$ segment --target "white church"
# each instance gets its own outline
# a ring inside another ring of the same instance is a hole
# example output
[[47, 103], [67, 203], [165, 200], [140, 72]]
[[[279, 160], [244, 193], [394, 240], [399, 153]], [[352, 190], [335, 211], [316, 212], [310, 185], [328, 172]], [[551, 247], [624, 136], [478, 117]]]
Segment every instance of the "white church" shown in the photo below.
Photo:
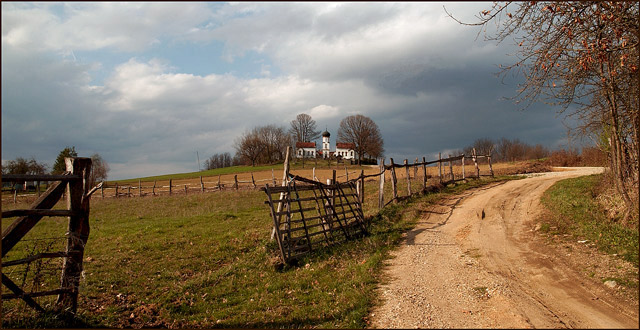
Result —
[[336, 143], [335, 151], [330, 151], [330, 133], [325, 130], [322, 134], [322, 149], [317, 151], [315, 142], [296, 142], [296, 154], [297, 158], [312, 158], [321, 157], [324, 159], [329, 158], [332, 156], [341, 158], [345, 160], [354, 160], [357, 156], [355, 149], [355, 144], [351, 143]]

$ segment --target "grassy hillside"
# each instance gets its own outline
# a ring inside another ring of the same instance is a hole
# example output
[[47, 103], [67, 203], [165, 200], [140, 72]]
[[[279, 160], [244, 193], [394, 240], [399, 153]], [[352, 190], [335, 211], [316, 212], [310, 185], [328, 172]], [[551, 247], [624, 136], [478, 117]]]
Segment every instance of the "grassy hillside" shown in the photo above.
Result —
[[[381, 280], [381, 270], [388, 253], [401, 239], [402, 233], [413, 227], [425, 204], [432, 203], [443, 195], [484, 184], [492, 180], [473, 181], [469, 183], [385, 208], [379, 215], [377, 209], [377, 181], [366, 182], [365, 214], [372, 219], [370, 234], [363, 239], [312, 254], [295, 266], [283, 265], [277, 256], [277, 244], [269, 239], [272, 224], [268, 209], [263, 203], [267, 196], [261, 191], [227, 191], [203, 194], [112, 199], [93, 199], [91, 205], [91, 232], [85, 253], [84, 276], [81, 281], [78, 317], [73, 323], [65, 323], [46, 316], [37, 316], [19, 300], [3, 301], [3, 327], [166, 327], [170, 328], [201, 327], [205, 328], [222, 327], [244, 328], [285, 327], [358, 328], [367, 327], [366, 316], [375, 300], [375, 287]], [[6, 259], [14, 260], [50, 243], [41, 237], [52, 238], [51, 249], [61, 249], [60, 241], [65, 229], [65, 218], [42, 221]], [[60, 275], [50, 274], [47, 278], [24, 277], [27, 291], [34, 285], [38, 290], [55, 288]], [[50, 264], [37, 265], [44, 275], [44, 269], [56, 269], [60, 260], [51, 258]], [[18, 269], [14, 268], [7, 274], [19, 283], [23, 280]], [[45, 306], [53, 302], [52, 298], [37, 298]], [[400, 182], [399, 191], [407, 190]], [[26, 207], [17, 203], [14, 208]]]

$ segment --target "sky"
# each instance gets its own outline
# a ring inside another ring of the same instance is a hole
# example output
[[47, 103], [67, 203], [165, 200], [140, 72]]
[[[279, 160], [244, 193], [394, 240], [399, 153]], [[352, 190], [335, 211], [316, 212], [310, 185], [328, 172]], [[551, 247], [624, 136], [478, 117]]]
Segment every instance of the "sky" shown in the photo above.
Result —
[[51, 168], [60, 150], [73, 145], [79, 156], [89, 157], [97, 152], [110, 165], [109, 180], [198, 171], [198, 164], [215, 153], [234, 152], [234, 141], [252, 127], [273, 124], [287, 128], [299, 112], [311, 115], [320, 130], [329, 129], [334, 147], [340, 121], [349, 115], [362, 114], [377, 122], [384, 140], [385, 156], [397, 159], [433, 158], [466, 147], [479, 138], [509, 138], [554, 149], [568, 146], [566, 122], [556, 109], [539, 102], [524, 110], [507, 98], [515, 95], [522, 78], [515, 75], [497, 76], [499, 64], [512, 64], [517, 47], [512, 40], [499, 44], [485, 40], [478, 27], [462, 26], [446, 15], [444, 7], [457, 18], [467, 22], [492, 3], [281, 2], [236, 3], [210, 2], [103, 3], [97, 2], [2, 2], [1, 156], [3, 162], [21, 157], [46, 163]]

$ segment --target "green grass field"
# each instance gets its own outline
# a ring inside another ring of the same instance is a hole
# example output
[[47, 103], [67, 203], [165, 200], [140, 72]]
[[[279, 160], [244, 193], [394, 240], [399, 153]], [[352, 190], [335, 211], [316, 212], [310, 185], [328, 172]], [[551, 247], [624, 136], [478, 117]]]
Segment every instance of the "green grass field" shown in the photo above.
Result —
[[639, 245], [637, 219], [634, 226], [624, 226], [618, 223], [616, 219], [610, 219], [606, 216], [605, 211], [596, 201], [598, 186], [602, 179], [602, 175], [592, 175], [572, 179], [568, 179], [560, 181], [546, 191], [541, 200], [544, 205], [550, 210], [552, 214], [543, 229], [554, 234], [567, 234], [596, 243], [598, 249], [610, 254], [616, 254], [638, 267], [639, 261], [638, 257]]
[[[103, 327], [116, 328], [131, 327], [206, 328], [221, 327], [244, 328], [288, 328], [309, 327], [332, 328], [360, 328], [368, 326], [366, 316], [376, 300], [375, 288], [382, 281], [381, 270], [391, 250], [400, 242], [403, 233], [412, 228], [425, 206], [445, 195], [506, 178], [474, 180], [427, 195], [388, 206], [379, 213], [377, 209], [377, 180], [367, 182], [365, 188], [365, 215], [371, 219], [370, 234], [362, 239], [313, 253], [295, 265], [283, 265], [278, 258], [277, 243], [269, 239], [272, 222], [268, 209], [263, 203], [267, 196], [262, 191], [228, 191], [189, 195], [110, 199], [93, 198], [91, 205], [91, 231], [85, 252], [84, 275], [81, 281], [78, 317], [71, 323], [57, 320], [49, 314], [37, 316], [20, 300], [3, 301], [3, 327]], [[43, 219], [5, 259], [14, 260], [47, 246], [54, 251], [62, 250], [64, 241], [60, 240], [66, 229], [66, 219]], [[55, 289], [60, 275], [50, 274], [47, 278], [23, 277], [19, 268], [2, 270], [18, 283], [24, 281], [26, 289]], [[53, 259], [47, 264], [32, 264], [32, 271], [36, 268], [56, 270], [60, 259]], [[50, 306], [54, 298], [36, 298], [44, 306]], [[400, 195], [406, 195], [406, 182], [399, 182]], [[414, 181], [413, 191], [419, 191], [421, 184]], [[391, 186], [386, 184], [387, 201], [391, 193]], [[18, 204], [6, 207], [21, 208], [27, 206]], [[3, 220], [2, 226], [6, 228], [9, 223]], [[49, 243], [42, 237], [51, 238]]]

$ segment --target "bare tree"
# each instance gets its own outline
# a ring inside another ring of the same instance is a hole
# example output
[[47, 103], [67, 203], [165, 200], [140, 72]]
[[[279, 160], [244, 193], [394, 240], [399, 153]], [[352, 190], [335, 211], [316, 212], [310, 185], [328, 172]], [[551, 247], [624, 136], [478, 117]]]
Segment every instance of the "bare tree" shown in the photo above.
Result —
[[264, 144], [264, 150], [261, 158], [264, 163], [271, 163], [275, 161], [280, 161], [284, 159], [286, 148], [291, 143], [291, 139], [290, 135], [286, 133], [284, 127], [279, 127], [275, 125], [267, 125], [256, 128], [258, 136]]
[[370, 118], [359, 114], [346, 117], [340, 123], [338, 131], [338, 139], [344, 143], [351, 143], [355, 144], [355, 150], [358, 155], [358, 163], [360, 164], [365, 154], [366, 154], [375, 159], [384, 153], [383, 142], [378, 125]]
[[291, 121], [291, 126], [289, 132], [295, 140], [294, 142], [311, 142], [316, 139], [320, 137], [320, 132], [316, 128], [316, 123], [311, 116], [303, 113], [297, 115], [295, 119]]
[[27, 174], [31, 175], [36, 174], [44, 174], [47, 169], [47, 165], [43, 163], [38, 163], [33, 157], [29, 160], [20, 157], [13, 160], [6, 161], [2, 168], [2, 174]]
[[264, 149], [265, 149], [265, 145], [259, 136], [258, 130], [259, 129], [255, 128], [247, 132], [235, 141], [234, 146], [236, 150], [236, 156], [240, 159], [247, 160], [253, 167], [256, 164]]
[[95, 186], [97, 182], [103, 181], [107, 179], [110, 168], [107, 162], [97, 153], [91, 156], [92, 162], [90, 178], [90, 186]]
[[232, 159], [231, 154], [227, 152], [219, 154], [217, 153], [211, 156], [209, 159], [205, 160], [204, 164], [204, 168], [207, 170], [228, 167], [232, 166]]
[[[525, 107], [540, 99], [573, 111], [567, 115], [575, 115], [584, 122], [577, 130], [578, 133], [605, 137], [601, 148], [608, 152], [615, 185], [626, 204], [628, 210], [638, 210], [638, 162], [639, 156], [638, 141], [640, 136], [639, 97], [638, 59], [640, 3], [634, 2], [589, 1], [543, 2], [526, 2], [495, 2], [491, 8], [480, 13], [478, 22], [460, 24], [482, 26], [487, 40], [501, 42], [511, 37], [520, 46], [515, 63], [504, 66], [502, 73], [515, 71], [524, 75], [525, 80], [515, 98], [518, 103], [525, 102]], [[493, 34], [486, 34], [490, 22], [495, 22], [498, 30]]]

